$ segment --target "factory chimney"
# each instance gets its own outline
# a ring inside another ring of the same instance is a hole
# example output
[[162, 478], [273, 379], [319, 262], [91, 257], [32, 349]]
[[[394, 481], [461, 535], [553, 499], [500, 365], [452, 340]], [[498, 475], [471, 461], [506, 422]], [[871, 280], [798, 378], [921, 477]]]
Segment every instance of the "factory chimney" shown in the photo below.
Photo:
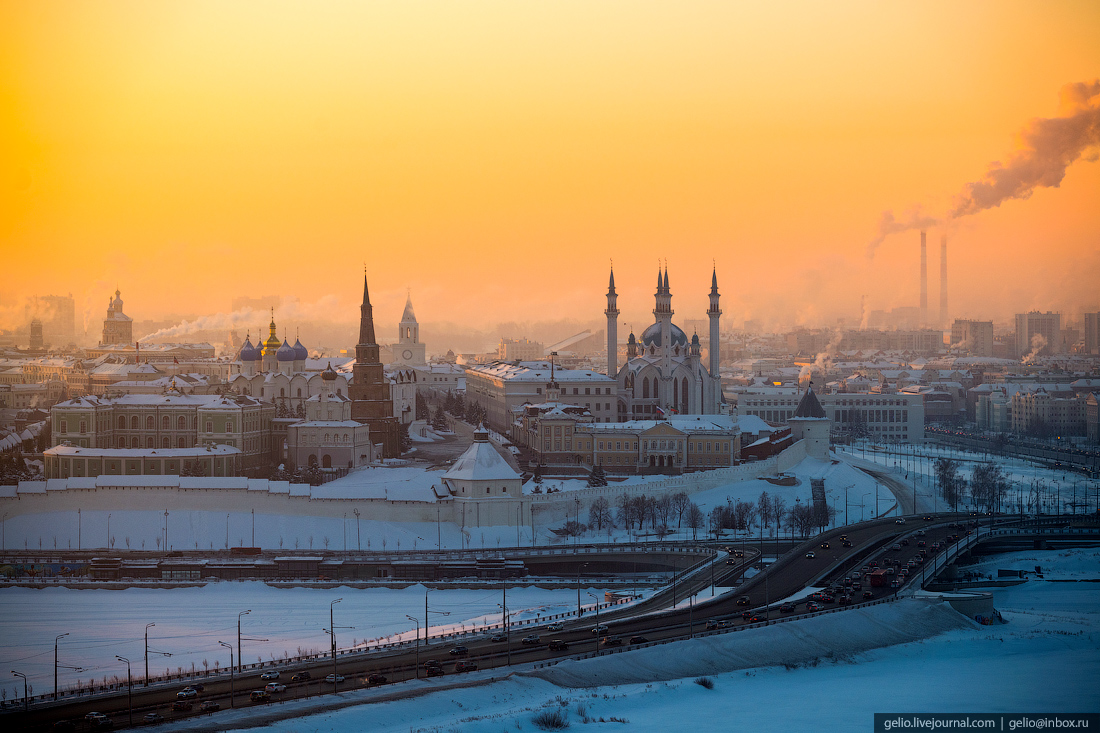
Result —
[[921, 230], [920, 235], [921, 240], [920, 263], [920, 319], [919, 324], [922, 329], [928, 326], [927, 310], [928, 306], [927, 297], [927, 257], [926, 234], [926, 230]]
[[948, 292], [947, 269], [947, 242], [946, 235], [941, 235], [941, 272], [940, 295], [940, 326], [946, 328], [948, 324]]

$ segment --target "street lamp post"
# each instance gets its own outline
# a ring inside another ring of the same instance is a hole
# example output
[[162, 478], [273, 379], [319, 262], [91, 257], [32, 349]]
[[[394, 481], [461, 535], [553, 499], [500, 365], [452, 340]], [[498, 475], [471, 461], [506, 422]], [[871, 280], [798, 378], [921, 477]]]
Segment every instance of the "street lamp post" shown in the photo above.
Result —
[[352, 510], [356, 518], [357, 534], [357, 548], [361, 553], [361, 544], [360, 521], [360, 512], [357, 508]]
[[225, 547], [227, 551], [229, 548], [229, 525], [230, 515], [231, 514], [227, 513], [226, 524], [226, 534]]
[[234, 691], [235, 669], [233, 655], [233, 649], [232, 645], [219, 640], [218, 644], [228, 649], [231, 657], [230, 661], [231, 683], [230, 701], [231, 707], [235, 707], [234, 698]]
[[405, 616], [416, 624], [416, 642], [415, 665], [415, 675], [418, 680], [419, 676], [419, 620], [408, 614]]
[[338, 681], [337, 670], [337, 663], [336, 656], [337, 652], [336, 635], [336, 628], [334, 624], [334, 613], [333, 609], [335, 604], [341, 602], [342, 598], [334, 599], [330, 604], [330, 632], [332, 644], [333, 676], [334, 694], [336, 694]]
[[581, 603], [581, 591], [580, 578], [582, 569], [588, 566], [588, 563], [584, 563], [578, 566], [577, 575], [577, 616], [579, 620], [582, 614]]
[[170, 547], [168, 542], [169, 538], [168, 528], [169, 512], [166, 507], [164, 514], [165, 519], [164, 530], [164, 546], [166, 553]]
[[596, 656], [599, 656], [600, 635], [601, 637], [599, 619], [599, 598], [592, 593], [588, 593], [588, 595], [596, 600], [595, 606], [596, 612], [595, 644], [595, 652]]
[[54, 689], [53, 698], [56, 702], [58, 698], [58, 643], [60, 639], [70, 635], [66, 632], [57, 636], [55, 639], [54, 672]]
[[238, 634], [237, 657], [238, 671], [243, 672], [243, 654], [241, 646], [242, 635], [241, 634], [241, 620], [243, 615], [247, 615], [251, 613], [251, 609], [238, 613]]
[[107, 528], [106, 547], [110, 550], [110, 527], [111, 513], [109, 513], [107, 519]]
[[861, 522], [865, 521], [864, 520], [864, 501], [866, 497], [870, 495], [870, 492], [865, 492], [861, 498]]
[[[425, 647], [427, 644], [430, 626], [428, 616], [429, 612], [428, 603], [428, 593], [431, 589], [426, 587], [425, 590]], [[449, 616], [451, 612], [443, 611], [431, 611], [431, 613], [435, 613], [438, 615]]]
[[12, 675], [23, 678], [24, 682], [24, 710], [26, 713], [29, 709], [28, 688], [27, 677], [25, 674], [12, 670]]
[[116, 659], [127, 664], [128, 690], [128, 709], [129, 725], [133, 727], [132, 682], [130, 659], [116, 655]]
[[144, 640], [144, 660], [145, 668], [144, 687], [148, 687], [149, 683], [149, 679], [148, 656], [149, 652], [148, 647], [148, 632], [149, 628], [155, 626], [155, 623], [149, 623], [145, 625]]

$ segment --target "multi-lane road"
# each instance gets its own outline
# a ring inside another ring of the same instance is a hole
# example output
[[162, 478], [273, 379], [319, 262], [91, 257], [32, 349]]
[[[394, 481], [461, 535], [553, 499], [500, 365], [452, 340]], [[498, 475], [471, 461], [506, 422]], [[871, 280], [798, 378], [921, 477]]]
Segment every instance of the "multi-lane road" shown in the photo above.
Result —
[[[860, 588], [846, 588], [854, 604], [894, 594], [898, 590], [889, 586], [871, 587], [863, 575], [872, 562], [886, 568], [888, 559], [897, 558], [902, 566], [919, 555], [922, 548], [931, 557], [933, 545], [967, 529], [950, 527], [959, 517], [940, 515], [934, 522], [912, 517], [903, 525], [891, 518], [831, 530], [797, 547], [740, 586], [737, 592], [683, 606], [683, 599], [711, 586], [711, 568], [704, 568], [678, 581], [676, 609], [639, 616], [639, 608], [615, 608], [599, 615], [599, 624], [609, 626], [607, 634], [595, 635], [596, 614], [591, 612], [553, 631], [544, 626], [511, 633], [507, 641], [491, 641], [489, 636], [462, 642], [469, 652], [461, 657], [449, 654], [454, 642], [339, 657], [336, 671], [346, 679], [336, 685], [323, 679], [334, 670], [332, 660], [280, 669], [279, 682], [288, 685], [285, 691], [272, 694], [272, 698], [295, 698], [370, 687], [369, 675], [383, 675], [387, 689], [400, 690], [398, 683], [427, 673], [426, 661], [437, 660], [443, 671], [441, 679], [449, 681], [464, 674], [455, 670], [456, 661], [474, 662], [479, 670], [553, 659], [598, 651], [619, 640], [625, 646], [636, 636], [652, 642], [704, 633], [720, 622], [722, 629], [772, 619], [791, 612], [805, 613], [808, 600], [797, 601], [790, 611], [780, 611], [778, 602], [812, 585], [843, 587], [844, 578], [860, 577]], [[265, 686], [258, 669], [233, 679], [219, 678], [208, 680], [188, 711], [174, 711], [170, 708], [182, 686], [134, 688], [132, 713], [134, 724], [140, 724], [145, 713], [155, 712], [169, 720], [201, 715], [216, 723], [200, 710], [200, 702], [213, 699], [222, 707], [262, 707], [265, 703], [251, 703], [248, 694]], [[73, 721], [76, 730], [92, 730], [85, 716], [92, 711], [106, 714], [117, 728], [129, 725], [130, 708], [125, 690], [119, 695], [64, 701], [56, 705], [3, 716], [25, 730], [47, 730], [59, 720]], [[730, 562], [714, 575], [718, 586], [733, 584], [758, 557], [760, 551], [749, 544], [742, 558], [735, 557], [741, 547], [730, 547]], [[312, 680], [292, 682], [291, 675], [308, 671]], [[667, 608], [673, 601], [671, 589], [662, 592]], [[822, 606], [827, 608], [840, 602], [840, 592]], [[564, 642], [565, 649], [550, 650], [550, 641]], [[534, 633], [539, 640], [523, 644], [522, 638]]]

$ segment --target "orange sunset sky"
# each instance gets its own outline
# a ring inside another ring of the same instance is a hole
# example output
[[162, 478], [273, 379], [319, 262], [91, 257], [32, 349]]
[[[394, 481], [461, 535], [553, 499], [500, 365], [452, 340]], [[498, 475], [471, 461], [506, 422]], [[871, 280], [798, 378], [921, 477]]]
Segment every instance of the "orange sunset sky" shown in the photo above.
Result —
[[[1100, 2], [228, 2], [61, 2], [8, 0], [0, 5], [0, 328], [21, 328], [27, 296], [70, 292], [98, 320], [117, 281], [132, 318], [225, 312], [236, 295], [290, 295], [340, 321], [356, 319], [363, 262], [367, 264], [380, 335], [389, 336], [410, 287], [420, 321], [488, 328], [500, 321], [601, 320], [609, 261], [613, 257], [624, 323], [648, 324], [658, 260], [667, 258], [677, 320], [703, 317], [712, 259], [717, 265], [727, 327], [755, 318], [774, 328], [858, 321], [861, 294], [871, 310], [917, 304], [919, 234], [894, 234], [868, 259], [867, 251], [884, 211], [946, 214], [965, 186], [1017, 152], [1028, 120], [1065, 115], [1062, 86], [1100, 78]], [[939, 233], [949, 235], [951, 315], [1005, 321], [1024, 309], [1100, 310], [1100, 166], [1089, 144], [1059, 184], [929, 229], [930, 306], [939, 308]]]

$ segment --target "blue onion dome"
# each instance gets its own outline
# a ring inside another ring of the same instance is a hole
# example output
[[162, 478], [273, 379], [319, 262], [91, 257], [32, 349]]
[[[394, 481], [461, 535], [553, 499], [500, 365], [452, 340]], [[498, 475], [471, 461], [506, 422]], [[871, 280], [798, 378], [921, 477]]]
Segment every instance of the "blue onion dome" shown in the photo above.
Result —
[[331, 362], [329, 362], [327, 368], [321, 373], [322, 379], [326, 382], [335, 382], [337, 377], [337, 373], [331, 366]]
[[255, 354], [256, 350], [251, 343], [250, 337], [246, 337], [246, 340], [239, 350], [237, 357], [239, 361], [246, 362], [255, 361]]
[[295, 355], [295, 361], [305, 361], [308, 357], [308, 350], [300, 342], [297, 338], [293, 348]]
[[294, 348], [290, 346], [288, 342], [284, 339], [283, 343], [278, 349], [276, 353], [276, 359], [281, 362], [284, 361], [293, 361], [295, 358], [295, 353]]
[[[645, 347], [654, 346], [661, 349], [661, 325], [659, 322], [651, 325], [644, 331], [641, 337], [641, 342]], [[683, 330], [674, 324], [670, 324], [671, 346], [687, 346], [689, 340]]]

